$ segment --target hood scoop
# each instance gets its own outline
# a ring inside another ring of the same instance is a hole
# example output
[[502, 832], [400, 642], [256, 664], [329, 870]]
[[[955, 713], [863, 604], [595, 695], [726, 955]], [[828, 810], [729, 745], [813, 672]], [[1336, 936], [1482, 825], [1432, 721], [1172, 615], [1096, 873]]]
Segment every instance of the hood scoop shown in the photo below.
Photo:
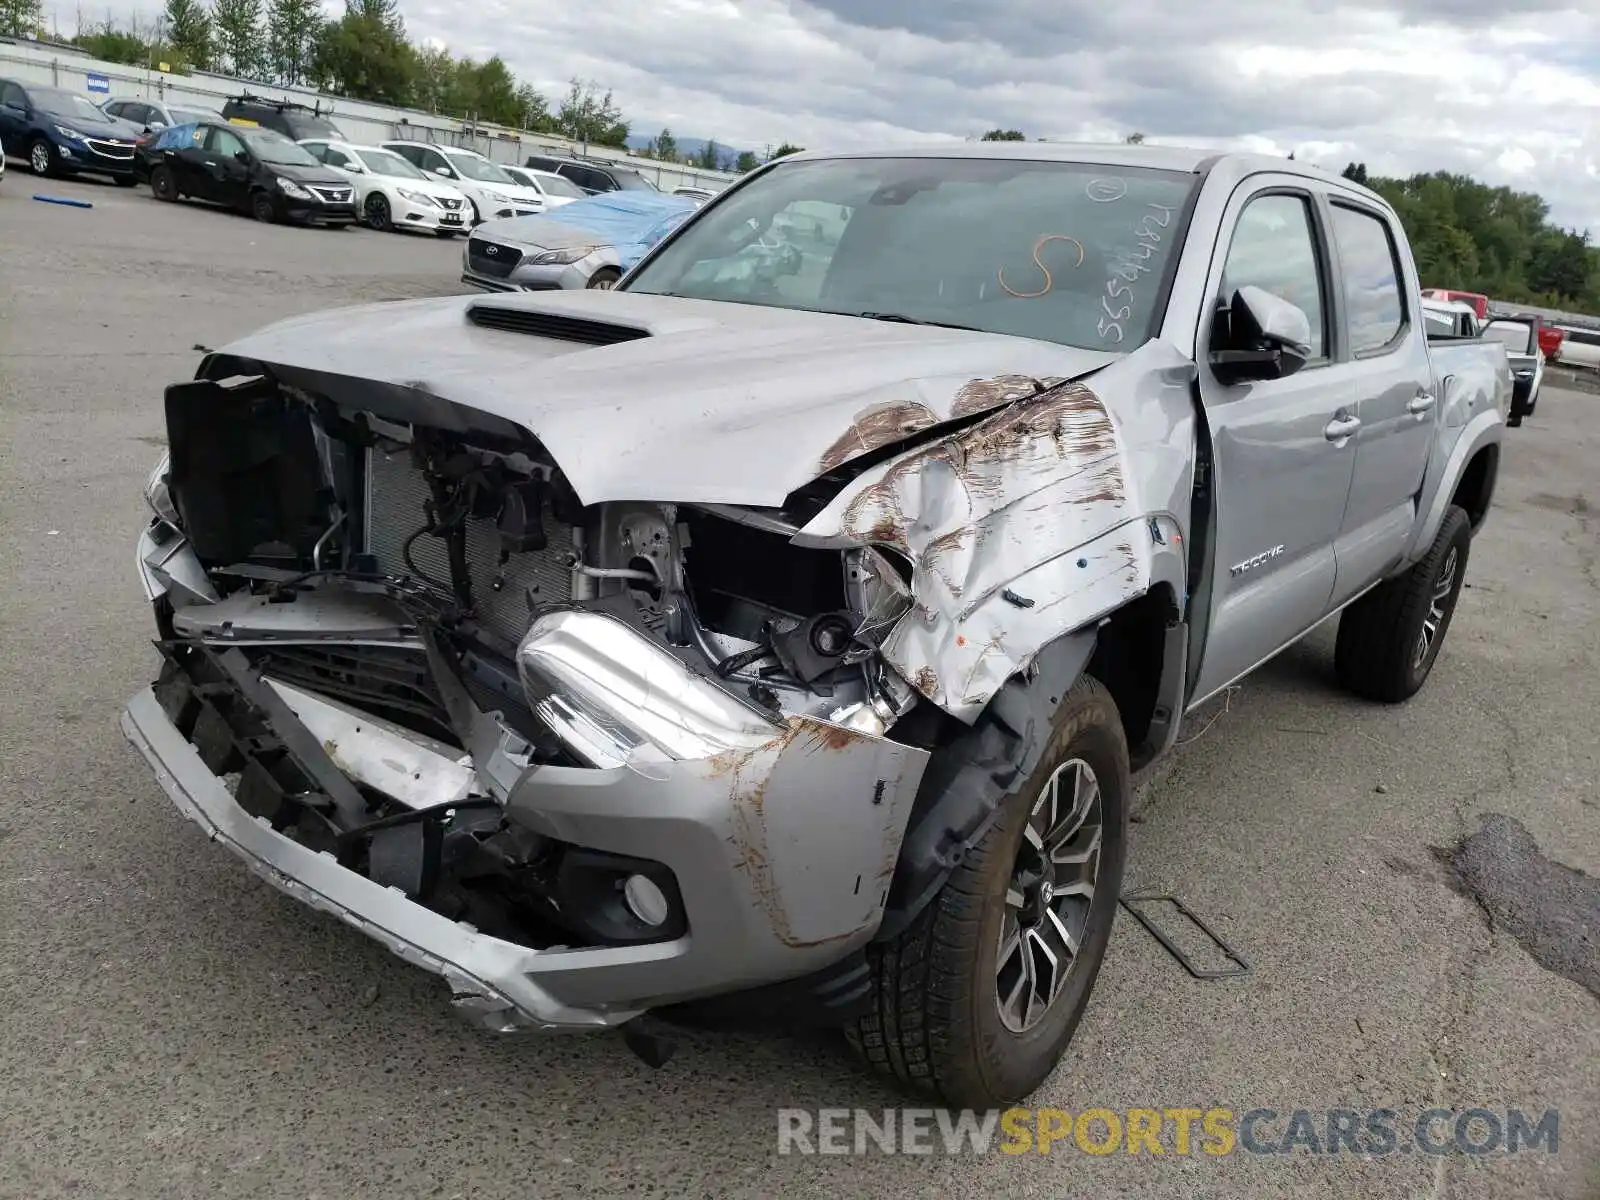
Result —
[[471, 323], [484, 328], [597, 346], [606, 346], [650, 337], [650, 331], [639, 327], [522, 308], [481, 303], [468, 306], [466, 316]]

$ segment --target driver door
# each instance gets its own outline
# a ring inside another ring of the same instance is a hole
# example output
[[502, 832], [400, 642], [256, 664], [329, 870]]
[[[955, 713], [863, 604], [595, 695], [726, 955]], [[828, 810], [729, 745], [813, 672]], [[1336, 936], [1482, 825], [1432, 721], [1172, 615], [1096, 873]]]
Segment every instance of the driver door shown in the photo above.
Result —
[[1274, 654], [1328, 614], [1336, 575], [1335, 550], [1355, 470], [1354, 436], [1339, 437], [1342, 387], [1334, 306], [1330, 301], [1331, 257], [1321, 206], [1301, 178], [1269, 177], [1242, 186], [1230, 201], [1214, 257], [1209, 295], [1220, 306], [1240, 287], [1253, 284], [1304, 309], [1312, 332], [1311, 357], [1302, 369], [1286, 378], [1225, 384], [1207, 366], [1215, 327], [1207, 313], [1196, 350], [1202, 400], [1211, 436], [1214, 546], [1207, 637], [1192, 694], [1198, 703]]
[[206, 198], [237, 208], [246, 208], [249, 199], [251, 166], [247, 150], [242, 140], [231, 131], [220, 126], [212, 126], [207, 133], [202, 160], [204, 185], [209, 190]]

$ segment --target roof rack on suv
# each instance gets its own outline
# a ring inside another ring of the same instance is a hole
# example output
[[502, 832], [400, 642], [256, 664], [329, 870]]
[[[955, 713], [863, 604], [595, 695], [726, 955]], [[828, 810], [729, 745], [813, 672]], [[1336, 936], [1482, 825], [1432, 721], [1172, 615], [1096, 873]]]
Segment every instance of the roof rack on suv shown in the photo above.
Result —
[[[288, 98], [272, 99], [256, 95], [247, 90], [230, 98], [230, 102], [242, 105], [258, 105], [282, 111], [295, 110], [309, 112], [315, 115], [323, 115], [319, 100], [310, 106]], [[331, 107], [328, 112], [332, 112]]]

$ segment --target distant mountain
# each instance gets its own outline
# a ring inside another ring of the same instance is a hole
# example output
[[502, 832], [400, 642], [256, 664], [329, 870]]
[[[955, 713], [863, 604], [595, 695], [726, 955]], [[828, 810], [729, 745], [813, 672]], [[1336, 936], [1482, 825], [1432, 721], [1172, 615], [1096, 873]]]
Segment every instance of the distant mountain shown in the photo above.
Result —
[[[700, 153], [710, 139], [676, 136], [676, 141], [680, 158], [687, 160]], [[655, 138], [655, 133], [648, 134], [630, 134], [627, 139], [627, 146], [633, 150], [642, 150], [648, 148]], [[743, 152], [742, 148], [732, 146], [718, 141], [717, 146], [724, 165], [731, 167], [732, 163]]]

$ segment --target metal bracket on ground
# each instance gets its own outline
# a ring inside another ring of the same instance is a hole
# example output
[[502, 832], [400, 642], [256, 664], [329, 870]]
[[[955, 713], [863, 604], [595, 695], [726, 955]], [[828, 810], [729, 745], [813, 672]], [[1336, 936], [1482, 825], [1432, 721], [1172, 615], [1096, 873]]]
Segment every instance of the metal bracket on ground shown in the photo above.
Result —
[[[1196, 979], [1211, 980], [1240, 976], [1251, 972], [1250, 964], [1217, 933], [1174, 894], [1125, 894], [1120, 900], [1122, 907], [1150, 932], [1167, 951]], [[1162, 903], [1167, 902], [1205, 935], [1234, 965], [1226, 967], [1208, 969], [1197, 966], [1153, 920], [1136, 906]]]

